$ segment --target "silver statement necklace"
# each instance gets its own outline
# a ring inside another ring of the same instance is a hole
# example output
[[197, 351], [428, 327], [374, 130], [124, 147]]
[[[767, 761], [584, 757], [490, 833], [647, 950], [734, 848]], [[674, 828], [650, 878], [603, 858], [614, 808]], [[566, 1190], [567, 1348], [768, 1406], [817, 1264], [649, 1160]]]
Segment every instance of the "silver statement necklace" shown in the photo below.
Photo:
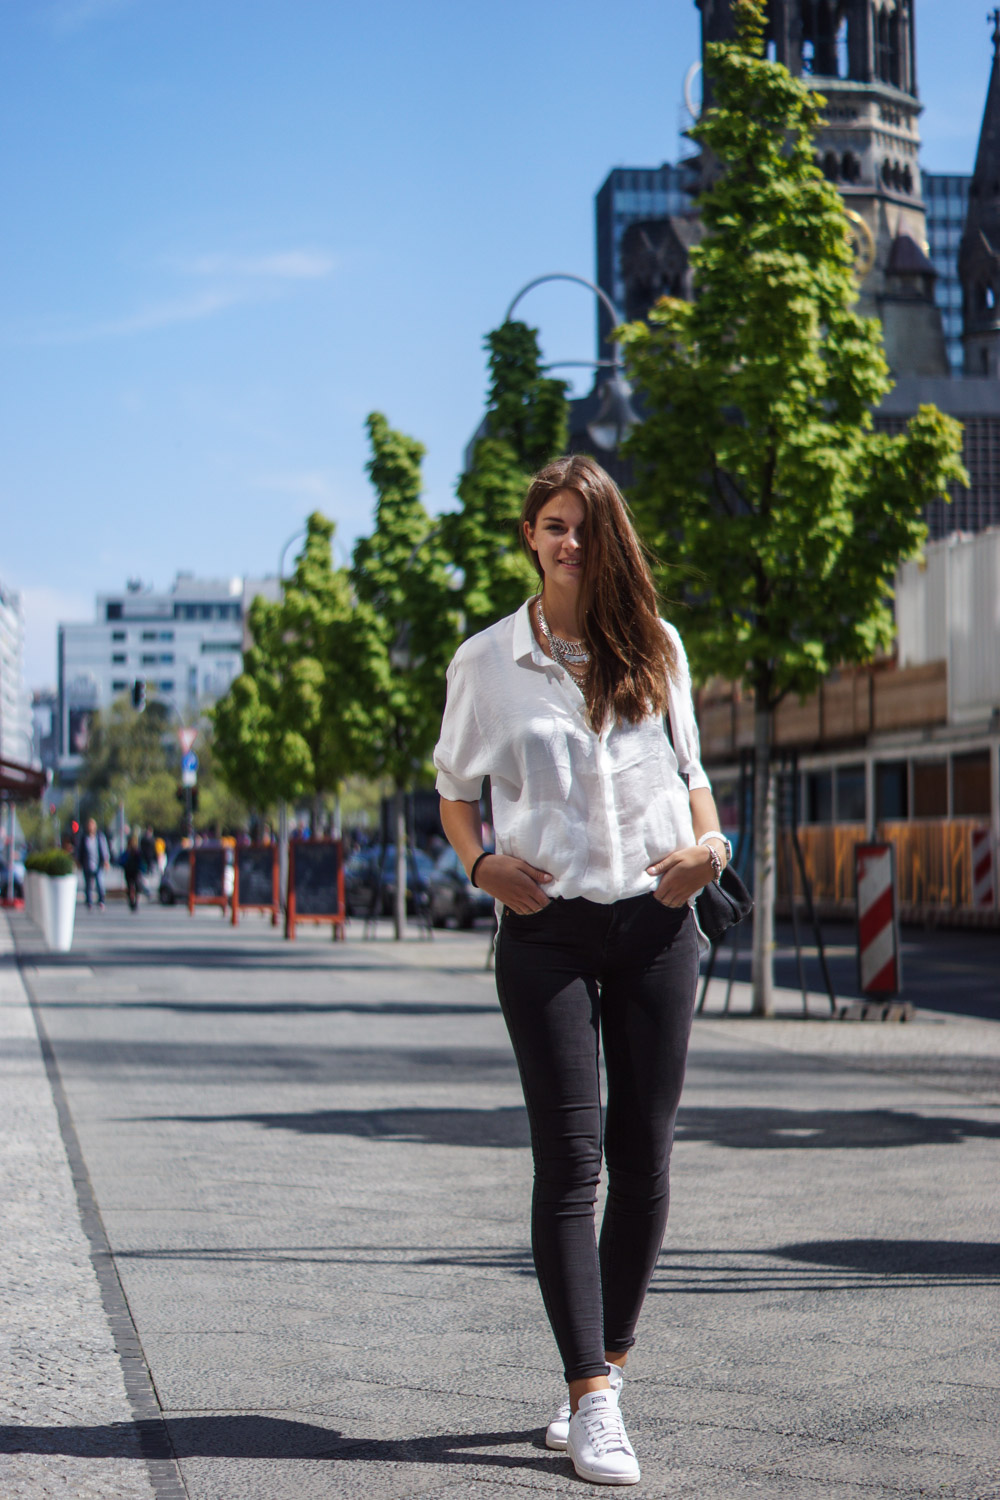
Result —
[[574, 677], [582, 675], [590, 664], [591, 654], [582, 640], [567, 640], [553, 634], [544, 614], [540, 596], [537, 600], [537, 612], [539, 625], [554, 659], [560, 665]]

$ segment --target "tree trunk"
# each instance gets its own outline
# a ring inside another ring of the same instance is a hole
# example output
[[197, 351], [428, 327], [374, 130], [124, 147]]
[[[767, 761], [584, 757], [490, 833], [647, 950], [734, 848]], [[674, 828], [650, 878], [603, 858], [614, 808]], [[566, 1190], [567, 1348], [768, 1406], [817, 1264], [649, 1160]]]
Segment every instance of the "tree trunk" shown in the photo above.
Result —
[[402, 786], [397, 786], [395, 794], [394, 818], [395, 824], [396, 870], [396, 883], [394, 917], [394, 938], [400, 940], [405, 936], [406, 918], [407, 855], [405, 807], [405, 794]]
[[771, 768], [770, 751], [772, 714], [759, 694], [755, 709], [755, 748], [753, 808], [754, 888], [752, 971], [752, 1013], [756, 1016], [771, 1016], [774, 1012], [773, 984], [774, 910], [776, 881], [775, 844], [775, 787]]

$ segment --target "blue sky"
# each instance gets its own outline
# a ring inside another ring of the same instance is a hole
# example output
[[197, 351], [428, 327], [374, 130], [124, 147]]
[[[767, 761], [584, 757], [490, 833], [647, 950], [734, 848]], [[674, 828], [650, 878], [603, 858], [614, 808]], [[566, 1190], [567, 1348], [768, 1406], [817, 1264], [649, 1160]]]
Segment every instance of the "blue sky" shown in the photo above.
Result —
[[[165, 588], [182, 568], [210, 577], [274, 572], [280, 547], [316, 506], [335, 518], [346, 546], [371, 525], [363, 419], [374, 408], [427, 445], [425, 503], [433, 513], [450, 507], [462, 449], [480, 419], [485, 380], [481, 342], [523, 283], [551, 269], [594, 275], [593, 196], [610, 167], [677, 159], [683, 77], [699, 46], [694, 0], [510, 0], [498, 7], [453, 0], [372, 0], [365, 6], [320, 0], [9, 0], [0, 7], [0, 178], [5, 228], [0, 249], [0, 577], [25, 595], [28, 685], [54, 682], [56, 620], [92, 618], [94, 595], [136, 577]], [[925, 168], [971, 170], [990, 64], [989, 37], [982, 0], [916, 0]], [[590, 294], [566, 283], [534, 292], [521, 306], [550, 359], [591, 357], [594, 314]]]

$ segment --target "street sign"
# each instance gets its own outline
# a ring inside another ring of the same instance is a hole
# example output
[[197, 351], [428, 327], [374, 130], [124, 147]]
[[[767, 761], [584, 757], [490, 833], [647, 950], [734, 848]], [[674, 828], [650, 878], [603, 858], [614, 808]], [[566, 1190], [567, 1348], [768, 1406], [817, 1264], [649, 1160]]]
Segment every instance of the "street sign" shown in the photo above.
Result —
[[194, 788], [197, 784], [197, 769], [182, 768], [181, 777], [181, 786], [187, 788]]
[[187, 755], [191, 750], [198, 732], [196, 727], [182, 727], [177, 730], [178, 737], [183, 755]]
[[181, 768], [183, 772], [197, 772], [199, 764], [198, 756], [192, 752], [189, 751], [183, 755], [181, 763]]

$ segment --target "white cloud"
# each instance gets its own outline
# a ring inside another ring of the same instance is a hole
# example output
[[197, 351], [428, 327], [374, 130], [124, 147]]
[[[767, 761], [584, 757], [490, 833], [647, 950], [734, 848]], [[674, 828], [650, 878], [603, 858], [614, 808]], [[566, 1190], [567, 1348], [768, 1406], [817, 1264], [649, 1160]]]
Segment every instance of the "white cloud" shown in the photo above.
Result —
[[135, 4], [135, 0], [61, 0], [48, 11], [47, 19], [50, 30], [57, 35], [70, 35], [78, 32], [89, 26], [130, 8]]
[[267, 491], [299, 496], [310, 500], [324, 501], [334, 497], [334, 484], [330, 475], [321, 471], [299, 471], [295, 472], [260, 475], [250, 481], [253, 488]]
[[308, 280], [322, 279], [330, 275], [335, 268], [336, 262], [329, 254], [312, 249], [294, 249], [255, 256], [242, 256], [223, 254], [211, 254], [176, 261], [178, 269], [190, 275], [246, 279]]
[[281, 284], [323, 279], [333, 273], [336, 263], [330, 255], [313, 249], [293, 249], [256, 256], [213, 254], [167, 262], [174, 273], [215, 282], [205, 290], [158, 301], [117, 318], [83, 325], [42, 328], [27, 336], [24, 342], [38, 346], [65, 345], [131, 337], [212, 318], [234, 307], [265, 301], [281, 295]]
[[36, 345], [62, 345], [129, 337], [182, 324], [202, 321], [250, 299], [235, 289], [220, 289], [205, 292], [194, 297], [180, 298], [152, 304], [120, 318], [94, 324], [38, 331], [27, 341]]
[[94, 597], [78, 591], [61, 590], [45, 585], [20, 588], [25, 622], [24, 678], [27, 689], [56, 686], [57, 678], [57, 624], [71, 621], [91, 621], [94, 617]]

